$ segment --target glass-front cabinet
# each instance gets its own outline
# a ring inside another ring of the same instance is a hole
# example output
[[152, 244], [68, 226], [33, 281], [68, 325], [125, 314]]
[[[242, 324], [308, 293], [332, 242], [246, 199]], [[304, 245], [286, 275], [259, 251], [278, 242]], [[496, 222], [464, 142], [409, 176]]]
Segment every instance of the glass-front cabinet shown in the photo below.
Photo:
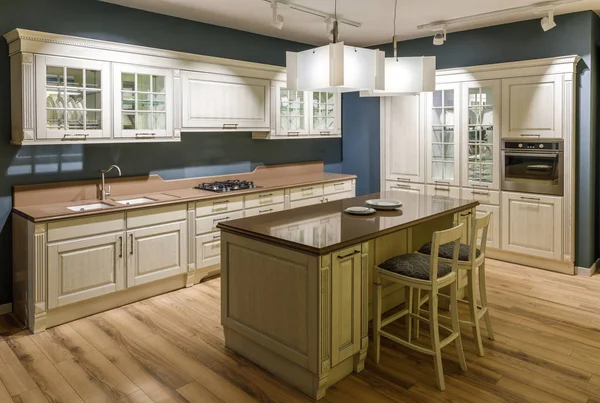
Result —
[[282, 137], [308, 136], [315, 137], [337, 136], [341, 134], [341, 126], [340, 122], [341, 112], [340, 94], [325, 92], [314, 92], [290, 90], [286, 88], [286, 83], [277, 81], [274, 85], [275, 91], [274, 102], [275, 122], [274, 135]]
[[171, 70], [132, 65], [114, 64], [113, 70], [114, 80], [114, 134], [115, 138], [125, 138], [148, 139], [174, 137], [173, 124], [173, 78]]
[[459, 146], [460, 120], [457, 113], [460, 88], [459, 84], [439, 84], [432, 93], [428, 93], [428, 104], [427, 145], [428, 165], [426, 169], [428, 182], [442, 186], [459, 185]]
[[37, 55], [35, 59], [36, 67], [37, 109], [37, 139], [59, 139], [65, 141], [78, 141], [90, 139], [107, 138], [111, 137], [110, 120], [110, 63], [90, 60], [65, 58]]
[[500, 81], [492, 80], [488, 81], [470, 82], [463, 83], [461, 104], [462, 118], [465, 123], [462, 140], [462, 150], [464, 154], [462, 170], [463, 174], [463, 186], [483, 187], [493, 189], [499, 189], [499, 140], [500, 134], [499, 130], [500, 90]]

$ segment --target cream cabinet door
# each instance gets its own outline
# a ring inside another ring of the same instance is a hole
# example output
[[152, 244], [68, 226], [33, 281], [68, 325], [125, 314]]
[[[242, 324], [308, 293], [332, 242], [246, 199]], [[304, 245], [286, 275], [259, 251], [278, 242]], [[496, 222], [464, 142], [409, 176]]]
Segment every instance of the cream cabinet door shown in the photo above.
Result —
[[56, 308], [118, 291], [125, 288], [123, 232], [100, 236], [71, 240], [50, 244], [47, 249], [48, 279], [48, 309]]
[[503, 214], [502, 227], [502, 249], [519, 253], [553, 259], [561, 260], [562, 250], [563, 223], [562, 216], [562, 198], [549, 196], [502, 192], [502, 210]]
[[341, 135], [341, 94], [330, 92], [308, 92], [309, 108], [309, 127], [311, 136], [322, 136]]
[[303, 136], [307, 136], [310, 134], [309, 115], [309, 92], [293, 90], [287, 90], [285, 82], [273, 81], [274, 95], [273, 103], [274, 107], [272, 113], [275, 113], [275, 127], [270, 128], [276, 136], [290, 137]]
[[361, 311], [361, 246], [357, 245], [332, 254], [331, 302], [332, 306], [331, 314], [332, 360], [331, 365], [335, 366], [347, 358], [360, 351]]
[[221, 263], [220, 262], [221, 253], [220, 245], [221, 247], [220, 231], [198, 236], [196, 236], [196, 269], [200, 269]]
[[543, 76], [524, 77], [502, 80], [502, 137], [550, 137], [559, 138], [563, 137], [562, 130], [563, 81], [562, 75], [547, 75]]
[[187, 222], [183, 221], [133, 230], [127, 232], [127, 286], [131, 287], [177, 275], [184, 272], [187, 268]]
[[257, 130], [270, 130], [270, 108], [271, 84], [269, 80], [221, 74], [181, 71], [182, 87], [182, 104], [183, 114], [182, 129], [191, 129], [246, 130]]
[[382, 98], [382, 108], [384, 116], [384, 137], [382, 141], [382, 151], [385, 163], [385, 172], [384, 179], [405, 182], [425, 182], [425, 95], [405, 95], [407, 96], [387, 97]]
[[[480, 204], [476, 208], [476, 212], [477, 218], [479, 218], [490, 212], [491, 216], [488, 229], [487, 238], [487, 247], [498, 249], [500, 248], [500, 206], [497, 206]], [[480, 240], [480, 234], [478, 234], [478, 243]]]

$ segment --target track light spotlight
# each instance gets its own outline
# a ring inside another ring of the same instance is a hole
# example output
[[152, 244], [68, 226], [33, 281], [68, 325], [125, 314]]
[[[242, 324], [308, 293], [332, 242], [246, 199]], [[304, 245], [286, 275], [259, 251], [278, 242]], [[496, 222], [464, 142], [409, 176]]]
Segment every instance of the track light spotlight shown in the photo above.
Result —
[[555, 11], [551, 10], [549, 12], [548, 10], [548, 15], [542, 18], [541, 21], [541, 26], [542, 28], [545, 32], [557, 26], [554, 20], [554, 12]]
[[282, 29], [284, 20], [284, 18], [282, 15], [278, 14], [278, 3], [276, 0], [271, 3], [272, 12], [273, 12], [271, 25], [276, 28], [278, 29]]
[[441, 31], [436, 32], [433, 38], [433, 44], [437, 46], [443, 45], [445, 43], [446, 39], [446, 30], [444, 29]]

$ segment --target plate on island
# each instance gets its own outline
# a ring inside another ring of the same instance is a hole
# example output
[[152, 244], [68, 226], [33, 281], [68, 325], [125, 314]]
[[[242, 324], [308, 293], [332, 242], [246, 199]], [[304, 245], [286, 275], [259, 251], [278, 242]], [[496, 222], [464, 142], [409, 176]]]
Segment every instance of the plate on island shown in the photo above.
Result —
[[368, 215], [372, 214], [376, 212], [375, 209], [368, 207], [358, 206], [354, 206], [356, 207], [349, 207], [344, 210], [346, 213], [356, 215]]
[[402, 202], [397, 200], [391, 199], [372, 199], [366, 201], [367, 206], [371, 207], [378, 210], [394, 210], [402, 207]]

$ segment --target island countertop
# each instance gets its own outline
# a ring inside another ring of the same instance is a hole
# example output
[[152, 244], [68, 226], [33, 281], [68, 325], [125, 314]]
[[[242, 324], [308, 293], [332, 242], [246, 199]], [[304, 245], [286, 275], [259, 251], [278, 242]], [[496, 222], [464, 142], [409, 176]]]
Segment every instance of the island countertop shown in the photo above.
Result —
[[[270, 243], [313, 255], [322, 255], [378, 237], [448, 215], [476, 207], [480, 203], [473, 200], [466, 200], [389, 191], [382, 192], [284, 211], [219, 223], [217, 227], [224, 231], [261, 240]], [[343, 211], [350, 206], [364, 206], [368, 199], [399, 199], [403, 204], [402, 208], [394, 211], [378, 211], [374, 214], [366, 216], [349, 215]]]

